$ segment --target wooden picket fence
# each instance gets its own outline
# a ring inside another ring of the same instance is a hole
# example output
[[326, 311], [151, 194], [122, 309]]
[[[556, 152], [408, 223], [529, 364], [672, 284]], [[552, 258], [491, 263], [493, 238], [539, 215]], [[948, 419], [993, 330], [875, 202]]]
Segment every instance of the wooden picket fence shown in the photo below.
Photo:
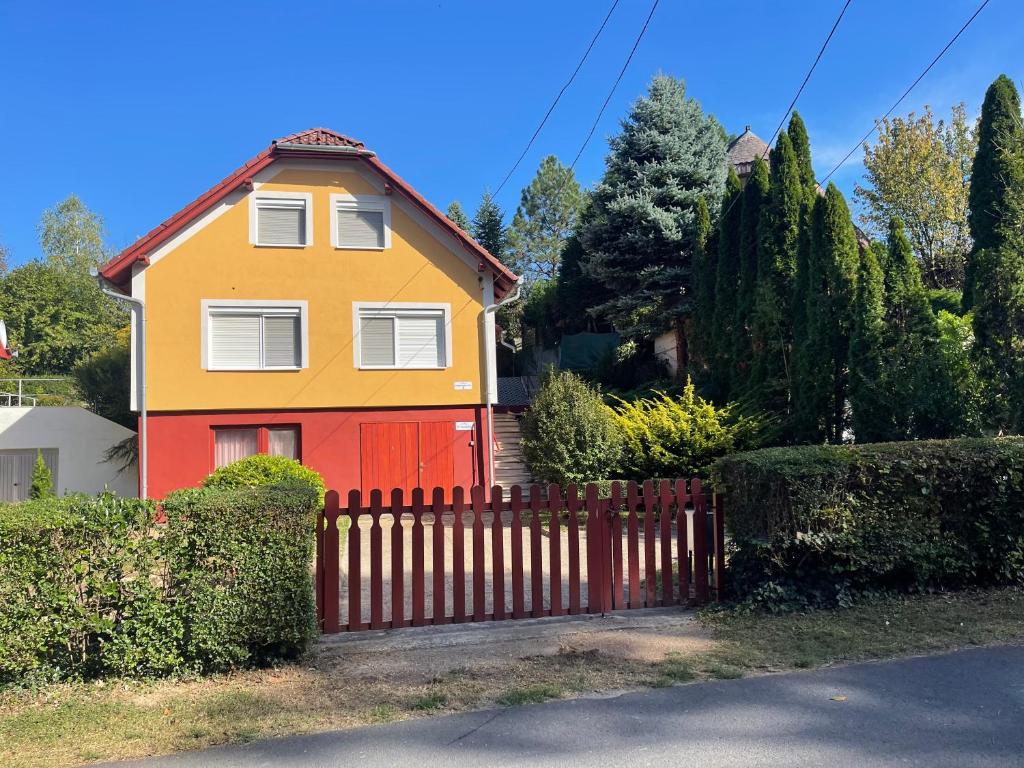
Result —
[[[597, 486], [587, 485], [581, 496], [576, 486], [521, 489], [492, 487], [489, 500], [481, 486], [470, 489], [468, 501], [464, 488], [434, 489], [428, 503], [422, 489], [414, 489], [407, 505], [400, 490], [393, 490], [387, 507], [379, 490], [370, 491], [368, 505], [359, 491], [351, 491], [343, 508], [337, 491], [329, 491], [317, 525], [316, 600], [323, 633], [588, 613], [655, 606], [700, 604], [722, 598], [724, 534], [722, 498], [704, 491], [699, 479], [624, 484], [612, 483], [610, 496], [600, 499]], [[340, 547], [342, 529], [347, 529], [344, 548]]]

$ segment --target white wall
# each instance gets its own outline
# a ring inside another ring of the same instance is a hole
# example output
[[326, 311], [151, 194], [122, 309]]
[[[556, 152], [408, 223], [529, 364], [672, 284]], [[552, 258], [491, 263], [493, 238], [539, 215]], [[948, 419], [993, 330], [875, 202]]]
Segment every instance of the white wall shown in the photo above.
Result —
[[654, 341], [654, 350], [655, 356], [663, 360], [667, 365], [671, 376], [675, 378], [678, 368], [676, 338], [675, 331], [668, 331], [656, 337]]
[[134, 465], [122, 472], [118, 472], [118, 464], [104, 461], [104, 454], [111, 446], [136, 433], [80, 407], [38, 407], [0, 407], [0, 449], [25, 449], [54, 448], [58, 450], [57, 492], [62, 495], [71, 492], [97, 493], [107, 488], [123, 496], [138, 497], [138, 474]]

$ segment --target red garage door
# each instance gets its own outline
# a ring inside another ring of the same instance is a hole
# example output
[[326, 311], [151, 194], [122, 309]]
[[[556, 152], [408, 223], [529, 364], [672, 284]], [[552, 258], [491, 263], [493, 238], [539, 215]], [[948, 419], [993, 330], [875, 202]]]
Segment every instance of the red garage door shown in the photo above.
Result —
[[457, 433], [453, 421], [440, 422], [361, 423], [361, 484], [364, 495], [375, 489], [383, 490], [385, 501], [393, 488], [400, 488], [408, 496], [413, 488], [421, 487], [430, 491], [437, 486], [450, 490], [454, 484], [454, 453]]

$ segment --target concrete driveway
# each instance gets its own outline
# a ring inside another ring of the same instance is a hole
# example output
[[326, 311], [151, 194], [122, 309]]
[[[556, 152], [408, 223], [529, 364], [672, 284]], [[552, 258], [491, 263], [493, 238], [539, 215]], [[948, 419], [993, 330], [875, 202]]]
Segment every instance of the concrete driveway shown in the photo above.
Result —
[[751, 768], [785, 766], [817, 766], [861, 768], [969, 766], [973, 768], [1018, 768], [1024, 761], [1024, 647], [999, 647], [807, 672], [700, 683], [666, 689], [463, 714], [332, 733], [273, 740], [133, 763], [146, 768], [321, 768], [357, 765], [363, 768], [422, 768], [426, 766], [573, 766], [601, 768], [684, 765], [706, 768]]

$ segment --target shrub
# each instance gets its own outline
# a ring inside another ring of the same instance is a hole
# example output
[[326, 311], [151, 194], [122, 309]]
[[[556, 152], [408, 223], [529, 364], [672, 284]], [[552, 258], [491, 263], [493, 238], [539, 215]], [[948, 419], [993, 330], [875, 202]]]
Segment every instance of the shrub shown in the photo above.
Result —
[[714, 471], [716, 485], [726, 493], [726, 522], [733, 541], [729, 566], [730, 588], [742, 600], [775, 608], [846, 605], [862, 594], [886, 590], [915, 591], [1024, 583], [1024, 438], [1003, 438], [908, 442], [853, 446], [819, 446], [765, 449], [719, 459]]
[[661, 392], [629, 402], [616, 397], [615, 421], [623, 437], [622, 476], [639, 481], [649, 478], [669, 478], [705, 476], [715, 459], [739, 449], [752, 448], [762, 422], [755, 418], [734, 416], [730, 406], [720, 409], [696, 395], [694, 385], [689, 380], [681, 395], [676, 398]]
[[309, 485], [317, 490], [320, 504], [324, 504], [325, 486], [322, 476], [315, 471], [302, 465], [298, 461], [286, 457], [257, 454], [239, 460], [216, 470], [203, 480], [203, 486], [209, 488], [235, 488], [298, 483]]
[[29, 498], [33, 500], [43, 499], [53, 497], [56, 495], [53, 483], [52, 473], [44, 461], [41, 450], [39, 450], [33, 468], [29, 493]]
[[174, 606], [182, 628], [182, 657], [197, 671], [210, 672], [263, 663], [278, 658], [294, 658], [304, 652], [317, 630], [311, 570], [317, 498], [317, 491], [306, 482], [253, 488], [221, 488], [187, 489], [173, 493], [163, 501], [167, 525], [162, 537], [162, 548], [169, 577], [167, 598]]
[[0, 685], [116, 675], [148, 677], [186, 672], [211, 672], [298, 656], [316, 632], [311, 570], [317, 493], [306, 483], [248, 489], [193, 489], [172, 494], [163, 504], [168, 523], [155, 526], [152, 503], [105, 494], [98, 497], [72, 496], [0, 506]]
[[552, 371], [546, 374], [541, 388], [522, 421], [522, 450], [534, 473], [540, 479], [561, 484], [580, 483], [609, 477], [616, 466], [621, 452], [621, 441], [611, 409], [605, 405], [598, 391], [587, 384], [576, 373]]
[[176, 664], [172, 651], [152, 644], [138, 651], [130, 663], [123, 654], [126, 648], [137, 644], [144, 618], [159, 614], [158, 591], [152, 582], [139, 574], [153, 573], [157, 556], [155, 540], [147, 535], [153, 520], [153, 507], [146, 502], [103, 494], [98, 497], [69, 496], [0, 506], [0, 639], [0, 683], [88, 677], [111, 671], [161, 671]]

